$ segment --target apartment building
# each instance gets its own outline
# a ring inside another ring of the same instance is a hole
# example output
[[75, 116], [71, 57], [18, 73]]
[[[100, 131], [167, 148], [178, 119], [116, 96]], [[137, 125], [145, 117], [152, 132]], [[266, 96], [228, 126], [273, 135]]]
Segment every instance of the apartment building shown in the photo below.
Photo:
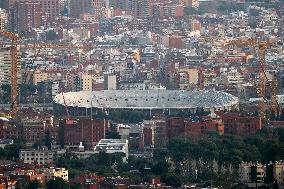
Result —
[[46, 149], [37, 149], [39, 150], [31, 149], [24, 149], [20, 150], [20, 156], [19, 154], [20, 160], [21, 160], [25, 163], [31, 164], [35, 163], [40, 164], [48, 164], [53, 162], [55, 154], [54, 152]]

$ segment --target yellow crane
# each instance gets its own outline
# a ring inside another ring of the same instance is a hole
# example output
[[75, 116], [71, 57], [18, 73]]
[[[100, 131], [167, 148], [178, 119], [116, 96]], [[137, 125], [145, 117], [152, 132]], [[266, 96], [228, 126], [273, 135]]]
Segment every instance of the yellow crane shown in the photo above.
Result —
[[40, 44], [27, 44], [25, 45], [19, 44], [21, 38], [16, 34], [8, 31], [0, 30], [0, 35], [1, 35], [10, 39], [11, 41], [10, 49], [11, 55], [11, 104], [10, 113], [14, 118], [17, 114], [18, 108], [18, 67], [19, 64], [18, 59], [18, 52], [19, 48], [32, 49], [43, 49], [47, 48], [58, 49], [84, 49], [95, 48], [95, 46], [82, 44], [48, 44], [44, 43]]
[[[259, 58], [258, 64], [258, 68], [259, 78], [260, 80], [257, 87], [258, 97], [260, 98], [259, 105], [259, 116], [263, 119], [265, 118], [266, 106], [264, 101], [265, 99], [265, 94], [266, 84], [268, 80], [266, 73], [265, 62], [265, 54], [267, 49], [276, 45], [277, 43], [276, 39], [261, 40], [253, 38], [248, 38], [246, 39], [237, 39], [228, 41], [226, 44], [229, 45], [243, 46], [254, 47], [257, 51]], [[277, 83], [275, 78], [275, 76], [269, 84], [271, 89], [271, 100], [269, 106], [270, 104], [271, 109], [276, 115], [279, 114], [279, 107], [276, 94], [277, 90]]]

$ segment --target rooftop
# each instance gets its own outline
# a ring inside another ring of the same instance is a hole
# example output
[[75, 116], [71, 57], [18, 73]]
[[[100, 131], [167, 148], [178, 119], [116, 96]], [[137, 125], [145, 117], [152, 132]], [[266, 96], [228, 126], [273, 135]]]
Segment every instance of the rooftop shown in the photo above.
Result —
[[[89, 108], [93, 107], [98, 108], [118, 108], [141, 109], [153, 109], [176, 108], [180, 109], [209, 108], [215, 108], [230, 107], [238, 104], [238, 98], [230, 94], [223, 92], [219, 91], [197, 90], [192, 91], [174, 90], [108, 90], [103, 91], [88, 91], [72, 92], [64, 93], [64, 98], [67, 106], [72, 107], [80, 107]], [[54, 102], [58, 104], [64, 105], [63, 94], [59, 94], [54, 98]]]

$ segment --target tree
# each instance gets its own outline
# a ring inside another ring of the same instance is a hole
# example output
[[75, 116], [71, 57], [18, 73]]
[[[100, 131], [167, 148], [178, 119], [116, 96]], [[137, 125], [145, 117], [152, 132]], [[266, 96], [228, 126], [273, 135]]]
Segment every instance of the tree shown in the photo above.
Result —
[[160, 161], [156, 163], [152, 168], [153, 173], [157, 174], [155, 175], [160, 175], [168, 173], [170, 165], [165, 161]]
[[181, 186], [182, 185], [182, 181], [181, 176], [173, 173], [171, 173], [169, 174], [164, 175], [161, 177], [161, 181], [165, 183], [167, 184], [165, 185], [171, 186], [175, 188], [177, 188]]
[[28, 189], [37, 189], [42, 187], [42, 184], [37, 180], [33, 180], [29, 182], [28, 185]]
[[51, 180], [46, 183], [46, 189], [67, 189], [69, 188], [68, 184], [61, 178], [57, 177], [53, 180]]

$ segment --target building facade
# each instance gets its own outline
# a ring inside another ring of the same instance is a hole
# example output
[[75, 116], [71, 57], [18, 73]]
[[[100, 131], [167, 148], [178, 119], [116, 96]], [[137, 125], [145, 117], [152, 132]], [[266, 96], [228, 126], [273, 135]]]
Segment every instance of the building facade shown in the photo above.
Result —
[[26, 1], [28, 2], [16, 2], [15, 7], [15, 13], [14, 11], [15, 17], [14, 15], [15, 20], [15, 24], [14, 28], [17, 33], [23, 33], [30, 32], [35, 28], [39, 28], [41, 24], [42, 14], [43, 14], [41, 4], [38, 2], [32, 2]]
[[0, 30], [6, 30], [7, 29], [8, 21], [8, 15], [6, 11], [6, 10], [0, 8]]
[[41, 149], [37, 150], [33, 149], [29, 149], [25, 150], [20, 150], [20, 154], [19, 156], [20, 160], [21, 160], [25, 163], [31, 164], [35, 163], [40, 164], [48, 164], [53, 162], [55, 153], [52, 151], [45, 149]]
[[[10, 84], [11, 82], [11, 53], [9, 48], [0, 48], [0, 85], [5, 84]], [[18, 64], [18, 80], [20, 83], [21, 79], [21, 66], [22, 65]]]

